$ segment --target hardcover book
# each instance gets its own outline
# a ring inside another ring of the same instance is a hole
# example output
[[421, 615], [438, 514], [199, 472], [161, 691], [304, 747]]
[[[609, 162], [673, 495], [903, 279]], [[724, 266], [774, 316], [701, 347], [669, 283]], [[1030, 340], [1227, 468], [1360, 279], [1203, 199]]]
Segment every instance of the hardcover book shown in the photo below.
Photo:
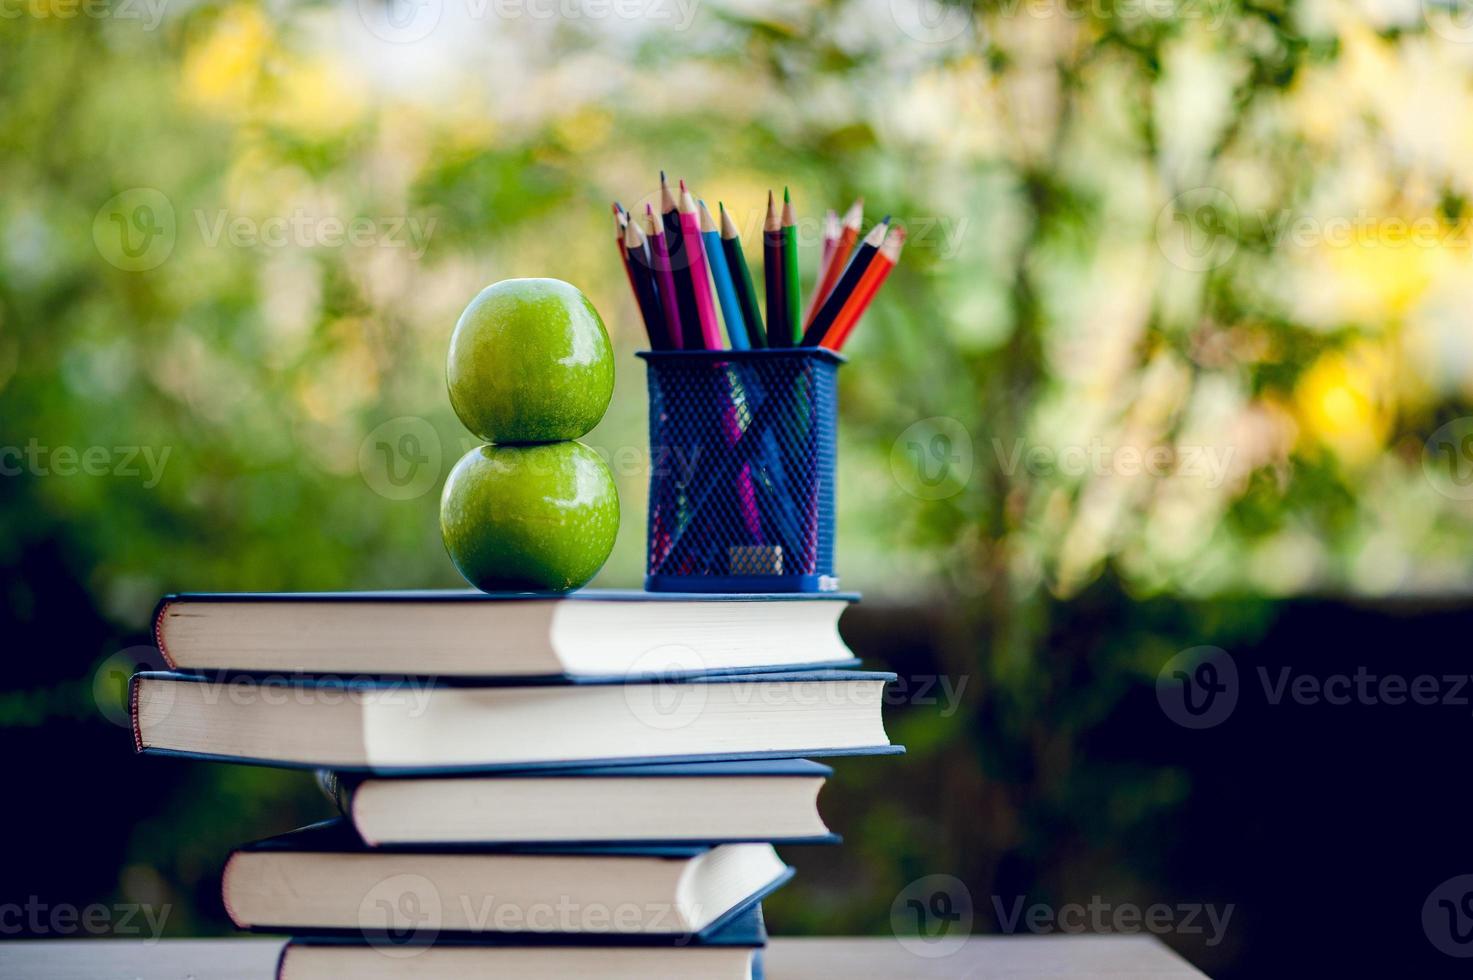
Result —
[[142, 672], [132, 678], [131, 703], [136, 750], [267, 765], [393, 773], [523, 770], [594, 765], [898, 753], [904, 749], [890, 744], [881, 719], [884, 687], [895, 674], [843, 670], [703, 676], [681, 680], [547, 685], [429, 682], [406, 679], [357, 682], [304, 678], [211, 677], [164, 672]]
[[524, 980], [528, 978], [600, 977], [606, 980], [646, 980], [651, 977], [679, 977], [694, 980], [761, 980], [766, 935], [759, 903], [732, 918], [724, 925], [699, 936], [617, 935], [480, 936], [473, 939], [425, 933], [417, 944], [412, 933], [398, 943], [327, 937], [297, 937], [284, 947], [278, 965], [277, 980], [410, 980]]
[[412, 675], [448, 677], [617, 677], [848, 666], [857, 662], [838, 635], [837, 620], [854, 595], [690, 595], [588, 590], [557, 596], [531, 594], [493, 595], [472, 591], [185, 594], [164, 597], [155, 616], [155, 637], [168, 666], [187, 672], [233, 671], [277, 674]]
[[368, 778], [320, 771], [322, 786], [368, 846], [393, 845], [438, 846], [461, 844], [690, 842], [703, 843], [766, 841], [777, 843], [838, 843], [817, 812], [817, 796], [832, 770], [813, 761], [793, 760], [580, 768], [491, 776]]
[[355, 937], [378, 943], [403, 943], [412, 937], [502, 934], [551, 937], [573, 934], [685, 937], [707, 935], [749, 909], [793, 875], [770, 845], [529, 847], [510, 851], [442, 849], [431, 852], [365, 848], [344, 821], [334, 820], [248, 845], [232, 853], [223, 874], [223, 902], [233, 922], [242, 929]]

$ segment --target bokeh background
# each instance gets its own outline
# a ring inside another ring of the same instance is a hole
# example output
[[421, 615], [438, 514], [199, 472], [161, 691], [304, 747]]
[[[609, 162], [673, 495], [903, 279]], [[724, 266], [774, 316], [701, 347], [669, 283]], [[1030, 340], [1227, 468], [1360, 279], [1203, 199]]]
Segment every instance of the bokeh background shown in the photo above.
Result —
[[[179, 0], [5, 0], [0, 5], [0, 602], [7, 671], [0, 715], [9, 779], [0, 901], [167, 906], [170, 936], [225, 933], [217, 874], [229, 847], [327, 814], [306, 775], [132, 757], [119, 679], [150, 662], [149, 613], [165, 591], [454, 586], [459, 581], [438, 540], [437, 499], [444, 473], [474, 442], [451, 414], [443, 383], [445, 343], [460, 309], [482, 285], [508, 276], [559, 276], [581, 286], [603, 314], [619, 355], [615, 402], [586, 442], [609, 454], [620, 487], [624, 526], [599, 586], [640, 583], [647, 470], [641, 328], [612, 244], [611, 199], [642, 210], [663, 167], [738, 216], [754, 266], [765, 191], [790, 184], [802, 217], [804, 277], [812, 279], [821, 212], [864, 195], [871, 221], [888, 212], [912, 234], [902, 263], [850, 343], [843, 372], [839, 571], [866, 599], [843, 623], [853, 647], [906, 680], [887, 720], [908, 758], [843, 762], [824, 806], [846, 847], [786, 854], [801, 873], [768, 907], [774, 933], [891, 933], [893, 902], [925, 875], [946, 874], [974, 932], [1002, 932], [1014, 902], [1232, 906], [1220, 940], [1175, 920], [1166, 941], [1215, 976], [1452, 969], [1421, 913], [1439, 883], [1472, 870], [1463, 761], [1473, 707], [1271, 699], [1260, 675], [1466, 675], [1473, 550], [1473, 23], [1464, 9], [1399, 0], [1030, 0], [753, 3], [740, 0], [355, 0], [315, 3]], [[1178, 724], [1156, 695], [1164, 665], [1202, 645], [1228, 651], [1242, 684], [1236, 712], [1206, 730]]]

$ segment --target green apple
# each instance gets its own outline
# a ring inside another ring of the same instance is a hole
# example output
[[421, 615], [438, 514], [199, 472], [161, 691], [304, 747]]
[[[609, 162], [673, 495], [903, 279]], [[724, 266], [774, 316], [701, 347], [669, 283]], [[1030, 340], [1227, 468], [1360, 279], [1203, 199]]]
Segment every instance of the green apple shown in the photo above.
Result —
[[617, 492], [608, 466], [595, 452], [577, 441], [521, 446], [487, 445], [472, 450], [460, 459], [446, 479], [441, 501], [441, 531], [449, 554], [464, 578], [483, 591], [567, 591], [583, 585], [603, 566], [614, 544], [620, 517]]
[[586, 434], [603, 417], [612, 395], [614, 379], [613, 353], [605, 326], [592, 304], [577, 287], [554, 278], [505, 279], [482, 290], [463, 311], [451, 338], [447, 370], [449, 395], [456, 414], [469, 430], [485, 441], [499, 444], [536, 443], [576, 439]]

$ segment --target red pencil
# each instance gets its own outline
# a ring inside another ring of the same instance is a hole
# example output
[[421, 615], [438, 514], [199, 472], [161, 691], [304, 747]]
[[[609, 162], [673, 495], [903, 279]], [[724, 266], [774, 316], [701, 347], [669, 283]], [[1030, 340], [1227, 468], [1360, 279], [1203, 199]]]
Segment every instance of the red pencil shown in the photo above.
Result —
[[824, 270], [810, 305], [805, 327], [811, 327], [814, 319], [843, 274], [847, 263], [858, 239], [863, 220], [863, 199], [858, 197], [844, 216], [842, 228], [828, 265]]

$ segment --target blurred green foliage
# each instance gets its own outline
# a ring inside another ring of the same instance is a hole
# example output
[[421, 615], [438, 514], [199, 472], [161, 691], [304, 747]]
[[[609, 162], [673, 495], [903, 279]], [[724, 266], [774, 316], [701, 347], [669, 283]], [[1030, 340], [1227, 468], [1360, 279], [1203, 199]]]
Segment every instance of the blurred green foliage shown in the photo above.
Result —
[[[609, 200], [642, 210], [662, 166], [740, 218], [753, 264], [765, 189], [790, 184], [804, 218], [804, 277], [812, 278], [819, 214], [859, 196], [912, 231], [902, 264], [845, 352], [839, 565], [847, 586], [940, 609], [938, 671], [975, 680], [962, 715], [897, 711], [896, 736], [917, 749], [909, 772], [944, 778], [956, 808], [939, 815], [910, 808], [889, 767], [862, 768], [840, 803], [860, 821], [845, 830], [870, 879], [853, 902], [834, 889], [847, 864], [774, 904], [795, 929], [878, 928], [899, 884], [960, 852], [980, 880], [994, 854], [1044, 849], [1063, 814], [1095, 814], [1090, 850], [1165, 818], [1188, 790], [1169, 772], [1118, 771], [1082, 764], [1077, 740], [1182, 646], [1254, 635], [1272, 597], [1324, 590], [1374, 594], [1450, 587], [1465, 580], [1473, 554], [1462, 422], [1473, 383], [1466, 200], [1473, 191], [1473, 89], [1457, 55], [1457, 25], [1413, 5], [1052, 2], [647, 5], [646, 17], [508, 14], [495, 4], [228, 4], [71, 6], [34, 0], [0, 30], [0, 409], [13, 474], [0, 478], [4, 614], [20, 635], [43, 635], [64, 596], [76, 615], [42, 661], [26, 650], [0, 724], [13, 732], [90, 717], [93, 673], [137, 637], [163, 591], [454, 586], [435, 523], [438, 480], [404, 500], [374, 450], [406, 425], [429, 426], [437, 475], [475, 443], [454, 421], [442, 386], [445, 343], [460, 308], [486, 282], [517, 275], [556, 275], [584, 288], [607, 319], [621, 366], [612, 410], [586, 441], [615, 459], [625, 523], [600, 585], [637, 585], [642, 568], [645, 435], [640, 326], [610, 242]], [[278, 830], [321, 809], [297, 775], [194, 766], [132, 835], [115, 889], [203, 897], [217, 855], [242, 835]], [[1172, 596], [1195, 599], [1190, 616], [1172, 618]], [[219, 928], [208, 909], [179, 928]], [[83, 726], [89, 737], [127, 738], [121, 729]], [[1059, 703], [1083, 675], [1089, 696]]]

